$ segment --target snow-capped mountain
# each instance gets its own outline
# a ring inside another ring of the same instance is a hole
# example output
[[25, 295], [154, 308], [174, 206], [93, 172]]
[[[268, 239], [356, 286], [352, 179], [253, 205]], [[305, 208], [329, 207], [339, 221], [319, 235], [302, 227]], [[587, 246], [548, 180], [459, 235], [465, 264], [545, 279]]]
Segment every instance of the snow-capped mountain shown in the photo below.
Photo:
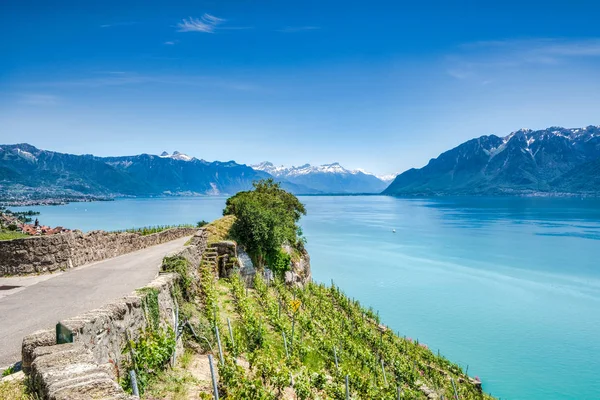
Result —
[[162, 158], [169, 158], [182, 161], [191, 161], [195, 159], [195, 158], [179, 152], [180, 151], [175, 151], [170, 155], [165, 151], [159, 156]]
[[272, 162], [264, 162], [251, 166], [253, 169], [266, 172], [275, 177], [325, 193], [379, 193], [386, 188], [387, 183], [376, 176], [359, 169], [355, 170], [349, 170], [342, 167], [339, 163], [325, 164], [317, 166], [306, 164], [296, 167], [275, 166]]
[[393, 173], [395, 174], [377, 175], [375, 176], [384, 182], [385, 182], [389, 184], [390, 183], [400, 174], [396, 173]]
[[540, 130], [521, 129], [503, 137], [491, 135], [470, 140], [430, 161], [426, 166], [420, 169], [411, 169], [398, 176], [385, 191], [386, 194], [400, 195], [411, 194], [431, 195], [460, 194], [517, 194], [540, 193], [600, 193], [600, 127], [589, 126], [585, 128], [568, 129], [557, 127]]

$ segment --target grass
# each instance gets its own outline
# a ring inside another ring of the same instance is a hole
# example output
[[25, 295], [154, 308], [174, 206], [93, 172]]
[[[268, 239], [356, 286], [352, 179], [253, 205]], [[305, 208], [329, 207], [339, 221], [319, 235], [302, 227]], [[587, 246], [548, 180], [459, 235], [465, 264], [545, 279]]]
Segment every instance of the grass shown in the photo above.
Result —
[[150, 226], [138, 228], [133, 228], [122, 230], [112, 231], [117, 233], [121, 232], [134, 233], [138, 233], [144, 236], [152, 234], [161, 232], [169, 229], [178, 228], [194, 228], [197, 226], [190, 224], [181, 224], [179, 225], [162, 225]]
[[22, 238], [30, 237], [29, 235], [19, 232], [13, 231], [1, 230], [0, 233], [0, 240], [10, 240]]
[[235, 220], [235, 216], [231, 215], [227, 215], [208, 224], [202, 228], [209, 234], [208, 238], [208, 242], [212, 243], [228, 239], [230, 230]]
[[38, 397], [35, 395], [30, 394], [26, 384], [24, 380], [12, 380], [8, 381], [0, 381], [0, 400], [36, 400]]
[[192, 360], [193, 354], [191, 351], [186, 349], [183, 355], [179, 357], [177, 365], [173, 368], [162, 371], [151, 382], [144, 397], [148, 399], [158, 399], [181, 400], [185, 400], [189, 398], [189, 393], [194, 385], [199, 383], [187, 370], [188, 367]]

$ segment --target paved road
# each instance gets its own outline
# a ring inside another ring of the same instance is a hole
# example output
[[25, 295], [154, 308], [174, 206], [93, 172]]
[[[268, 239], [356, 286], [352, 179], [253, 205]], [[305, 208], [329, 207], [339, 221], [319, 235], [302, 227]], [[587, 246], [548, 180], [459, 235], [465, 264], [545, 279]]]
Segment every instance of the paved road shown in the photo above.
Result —
[[163, 257], [168, 253], [182, 247], [190, 237], [186, 237], [107, 260], [91, 264], [61, 273], [38, 277], [8, 278], [0, 278], [0, 285], [22, 286], [10, 291], [0, 290], [0, 365], [0, 369], [21, 359], [21, 346], [23, 337], [37, 330], [51, 328], [59, 321], [99, 307], [128, 294], [140, 287], [144, 286], [156, 277]]

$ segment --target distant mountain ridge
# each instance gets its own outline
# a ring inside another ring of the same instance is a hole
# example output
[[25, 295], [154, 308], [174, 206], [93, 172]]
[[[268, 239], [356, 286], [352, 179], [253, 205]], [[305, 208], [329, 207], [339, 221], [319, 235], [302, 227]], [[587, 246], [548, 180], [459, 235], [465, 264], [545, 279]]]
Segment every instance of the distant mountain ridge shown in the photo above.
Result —
[[600, 195], [600, 126], [589, 126], [585, 128], [571, 128], [553, 127], [542, 130], [521, 129], [504, 137], [489, 135], [470, 140], [442, 154], [420, 169], [411, 169], [399, 175], [395, 179], [383, 193], [393, 195], [518, 195], [539, 193], [544, 194], [579, 194]]
[[[232, 194], [242, 190], [250, 189], [254, 180], [271, 177], [269, 174], [232, 161], [222, 162], [208, 162], [176, 152], [170, 155], [164, 153], [160, 156], [145, 154], [131, 156], [109, 157], [98, 157], [91, 155], [75, 155], [43, 150], [28, 144], [0, 145], [0, 198], [51, 198], [57, 196], [147, 196], [170, 195], [205, 195]], [[312, 194], [319, 192], [288, 182], [281, 182], [284, 188], [295, 193]]]
[[336, 162], [331, 164], [325, 164], [318, 166], [314, 166], [307, 164], [296, 167], [275, 166], [273, 163], [266, 161], [256, 165], [252, 165], [253, 169], [268, 173], [273, 176], [295, 184], [301, 185], [323, 193], [349, 194], [352, 193], [379, 193], [386, 188], [389, 182], [387, 182], [374, 175], [361, 170], [350, 170], [346, 169]]

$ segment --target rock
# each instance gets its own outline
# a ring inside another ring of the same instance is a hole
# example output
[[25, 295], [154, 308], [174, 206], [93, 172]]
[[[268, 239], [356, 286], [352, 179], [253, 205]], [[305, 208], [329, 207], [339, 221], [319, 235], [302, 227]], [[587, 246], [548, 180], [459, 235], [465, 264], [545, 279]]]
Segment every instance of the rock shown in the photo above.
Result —
[[6, 376], [5, 376], [0, 379], [0, 382], [17, 381], [22, 381], [25, 379], [25, 375], [23, 371], [19, 371]]
[[34, 360], [31, 366], [31, 379], [40, 397], [53, 400], [72, 400], [96, 398], [122, 400], [131, 399], [113, 379], [95, 363], [92, 353], [76, 343], [71, 343], [40, 348], [34, 351]]

